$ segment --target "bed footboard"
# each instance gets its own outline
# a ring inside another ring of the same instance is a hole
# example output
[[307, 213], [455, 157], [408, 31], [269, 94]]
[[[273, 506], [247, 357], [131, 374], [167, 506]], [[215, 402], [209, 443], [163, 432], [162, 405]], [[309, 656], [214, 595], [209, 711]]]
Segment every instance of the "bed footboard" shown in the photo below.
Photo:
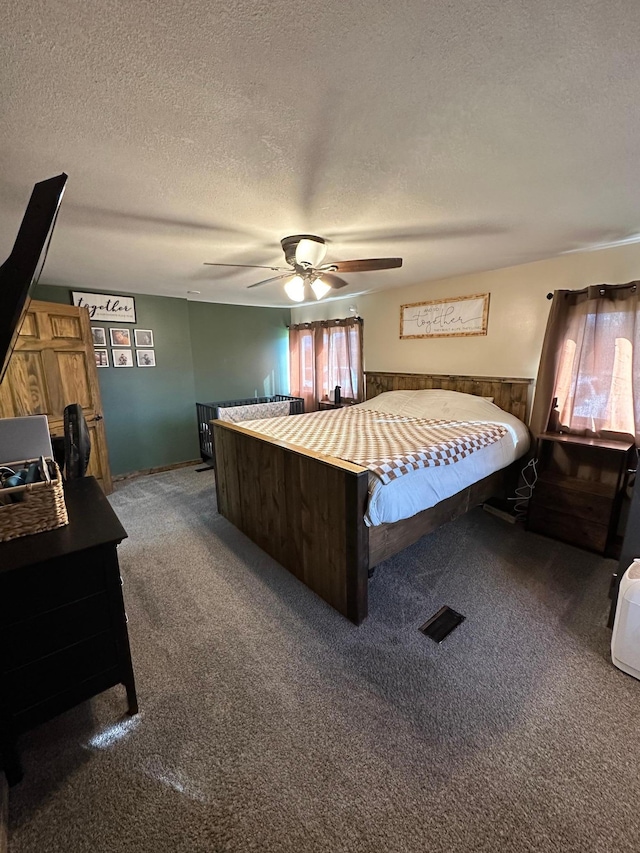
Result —
[[217, 464], [216, 485], [219, 512], [301, 581], [352, 622], [359, 624], [367, 616], [369, 543], [364, 517], [367, 495], [368, 471], [351, 463], [314, 453], [251, 431], [239, 425], [215, 420], [213, 430]]

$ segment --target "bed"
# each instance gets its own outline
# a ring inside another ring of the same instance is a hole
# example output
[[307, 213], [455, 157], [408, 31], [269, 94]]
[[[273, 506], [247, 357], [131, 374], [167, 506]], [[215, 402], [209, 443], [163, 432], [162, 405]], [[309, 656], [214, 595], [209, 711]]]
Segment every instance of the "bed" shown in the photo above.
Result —
[[[436, 421], [449, 406], [447, 390], [486, 399], [475, 402], [482, 411], [477, 420], [486, 425], [505, 421], [501, 429], [502, 450], [491, 447], [498, 439], [470, 454], [473, 477], [463, 472], [463, 461], [445, 465], [450, 483], [429, 487], [428, 481], [435, 468], [428, 464], [406, 473], [400, 487], [391, 482], [376, 490], [371, 468], [280, 438], [277, 425], [266, 421], [238, 424], [216, 421], [213, 426], [217, 467], [216, 486], [219, 512], [329, 604], [357, 625], [367, 616], [369, 576], [374, 567], [444, 523], [454, 519], [494, 495], [504, 493], [505, 482], [528, 447], [528, 432], [522, 423], [526, 417], [531, 380], [420, 374], [366, 373], [367, 402], [352, 409], [351, 423], [375, 421], [396, 420], [414, 424], [418, 395], [402, 394], [399, 408], [385, 392], [433, 390], [439, 399]], [[410, 516], [393, 520], [393, 511], [375, 494], [395, 488], [402, 490], [406, 506], [395, 514]], [[299, 420], [327, 417], [326, 425], [335, 425], [341, 412], [327, 412], [275, 420], [314, 425], [314, 421]], [[482, 454], [495, 457], [489, 468], [478, 465]], [[421, 509], [417, 493], [430, 493]], [[469, 397], [464, 397], [462, 413], [469, 411]], [[503, 450], [511, 443], [511, 455]]]

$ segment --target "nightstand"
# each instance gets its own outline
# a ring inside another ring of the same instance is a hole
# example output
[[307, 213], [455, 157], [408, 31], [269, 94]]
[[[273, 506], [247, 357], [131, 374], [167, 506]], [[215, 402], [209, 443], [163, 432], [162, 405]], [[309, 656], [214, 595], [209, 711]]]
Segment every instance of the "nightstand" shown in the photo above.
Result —
[[351, 402], [342, 401], [339, 403], [335, 403], [331, 401], [327, 400], [328, 401], [320, 401], [318, 405], [320, 410], [335, 409], [350, 407], [354, 404]]
[[542, 433], [537, 440], [538, 479], [529, 503], [527, 522], [528, 529], [610, 557], [613, 553], [621, 503], [627, 481], [631, 455], [634, 445], [633, 441], [589, 438], [567, 434]]

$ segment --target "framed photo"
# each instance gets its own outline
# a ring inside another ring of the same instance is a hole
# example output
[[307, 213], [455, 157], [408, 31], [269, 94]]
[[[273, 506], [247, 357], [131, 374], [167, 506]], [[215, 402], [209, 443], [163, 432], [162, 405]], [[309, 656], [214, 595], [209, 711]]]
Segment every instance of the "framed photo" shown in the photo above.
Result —
[[123, 349], [119, 350], [113, 349], [112, 351], [113, 367], [134, 367], [133, 357], [133, 353], [131, 349]]
[[145, 348], [154, 347], [153, 336], [153, 330], [135, 329], [134, 332], [135, 343], [136, 347], [140, 347]]
[[400, 339], [487, 335], [487, 328], [490, 294], [487, 293], [402, 305], [400, 311]]
[[136, 351], [137, 363], [138, 367], [156, 367], [155, 354], [155, 350], [147, 349], [138, 349]]
[[129, 329], [111, 328], [110, 329], [111, 346], [122, 346], [131, 347], [131, 338]]
[[107, 347], [106, 332], [105, 328], [96, 327], [91, 327], [92, 339], [95, 347]]
[[108, 353], [107, 349], [95, 349], [94, 351], [96, 367], [102, 368], [103, 367], [109, 367]]

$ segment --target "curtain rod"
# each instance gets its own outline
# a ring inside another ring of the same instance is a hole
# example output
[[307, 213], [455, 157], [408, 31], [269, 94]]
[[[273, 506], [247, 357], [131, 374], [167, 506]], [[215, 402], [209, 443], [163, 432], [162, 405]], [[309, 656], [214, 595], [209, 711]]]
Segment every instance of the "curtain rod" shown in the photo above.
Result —
[[[608, 291], [628, 288], [635, 292], [639, 283], [637, 280], [623, 284], [613, 285], [594, 285], [588, 286], [579, 290], [569, 291], [567, 292], [574, 294], [585, 294], [592, 290], [599, 290], [599, 294], [602, 296]], [[546, 296], [547, 300], [552, 300], [554, 295], [553, 292], [549, 292]]]
[[310, 328], [314, 325], [320, 325], [338, 324], [353, 321], [359, 323], [363, 323], [363, 318], [359, 316], [353, 316], [343, 318], [337, 318], [329, 320], [319, 320], [302, 323], [286, 325], [287, 328]]

